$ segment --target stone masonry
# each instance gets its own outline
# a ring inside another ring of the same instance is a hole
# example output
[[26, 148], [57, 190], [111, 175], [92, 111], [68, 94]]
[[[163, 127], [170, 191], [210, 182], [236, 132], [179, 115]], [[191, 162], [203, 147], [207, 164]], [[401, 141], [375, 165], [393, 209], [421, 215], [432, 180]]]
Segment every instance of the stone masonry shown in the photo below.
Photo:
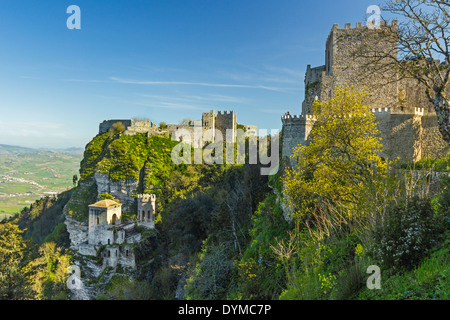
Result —
[[[164, 135], [177, 139], [183, 139], [182, 135], [173, 135], [175, 133], [183, 131], [190, 134], [192, 138], [194, 135], [194, 130], [199, 127], [202, 135], [210, 129], [215, 129], [221, 132], [223, 140], [228, 139], [231, 141], [236, 142], [236, 131], [239, 127], [246, 131], [248, 135], [256, 135], [257, 131], [257, 127], [252, 125], [242, 125], [237, 123], [236, 113], [233, 111], [219, 111], [216, 113], [213, 109], [209, 112], [203, 112], [202, 116], [202, 120], [193, 120], [187, 124], [168, 124], [166, 128], [160, 128], [152, 122], [144, 120], [145, 121], [127, 120], [104, 120], [99, 126], [99, 134], [108, 132], [116, 122], [122, 122], [126, 129], [123, 134], [130, 135], [134, 135], [140, 133], [145, 133], [149, 136], [157, 134]], [[215, 141], [214, 131], [210, 131], [214, 134], [211, 137], [203, 138], [203, 144], [198, 141], [192, 141], [192, 145], [196, 148], [203, 147], [205, 143]], [[228, 129], [231, 134], [230, 138], [226, 136]]]
[[370, 29], [358, 22], [355, 29], [348, 22], [343, 29], [335, 23], [326, 41], [325, 58], [325, 65], [313, 68], [307, 66], [305, 77], [305, 99], [302, 104], [302, 113], [298, 115], [292, 115], [288, 113], [282, 116], [283, 134], [283, 146], [282, 150], [283, 160], [289, 164], [293, 148], [299, 145], [306, 145], [308, 141], [308, 136], [315, 122], [312, 116], [314, 101], [321, 100], [326, 100], [332, 97], [336, 89], [345, 85], [353, 86], [356, 91], [364, 90], [369, 93], [368, 102], [375, 114], [383, 145], [383, 156], [388, 158], [399, 157], [405, 160], [416, 160], [443, 157], [450, 151], [448, 144], [442, 139], [438, 127], [437, 118], [431, 102], [426, 97], [425, 88], [413, 79], [401, 79], [395, 68], [387, 68], [382, 71], [374, 70], [369, 72], [364, 66], [367, 62], [366, 58], [353, 54], [370, 39], [376, 39], [376, 43], [371, 43], [371, 49], [381, 52], [389, 51], [397, 56], [397, 46], [383, 36], [383, 32], [398, 32], [398, 22], [394, 20], [390, 26], [383, 20], [380, 29]]

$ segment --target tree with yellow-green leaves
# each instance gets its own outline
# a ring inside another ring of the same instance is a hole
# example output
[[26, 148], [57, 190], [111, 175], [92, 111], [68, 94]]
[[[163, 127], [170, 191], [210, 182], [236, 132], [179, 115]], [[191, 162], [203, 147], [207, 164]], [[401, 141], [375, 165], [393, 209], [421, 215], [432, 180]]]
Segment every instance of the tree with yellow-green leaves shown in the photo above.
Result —
[[0, 224], [0, 300], [20, 300], [29, 299], [31, 296], [31, 290], [27, 282], [27, 275], [24, 271], [24, 259], [26, 255], [26, 243], [22, 237], [22, 232], [16, 224], [9, 222], [8, 223]]
[[359, 210], [362, 203], [369, 197], [376, 197], [381, 196], [382, 178], [386, 175], [387, 166], [381, 157], [382, 146], [374, 116], [365, 102], [366, 92], [355, 92], [351, 87], [345, 86], [336, 91], [335, 96], [326, 101], [316, 101], [314, 105], [314, 116], [316, 121], [309, 137], [309, 145], [296, 147], [292, 155], [295, 165], [287, 169], [283, 179], [287, 204], [294, 209], [294, 217], [305, 222], [312, 217], [318, 218], [317, 212], [331, 207], [344, 206], [345, 210], [340, 212], [340, 218], [346, 219]]
[[66, 254], [52, 242], [46, 242], [39, 249], [39, 256], [35, 259], [29, 262], [26, 269], [30, 274], [30, 282], [34, 292], [35, 292], [35, 299], [67, 299], [67, 294], [66, 281], [68, 276], [67, 271], [70, 265], [70, 257]]

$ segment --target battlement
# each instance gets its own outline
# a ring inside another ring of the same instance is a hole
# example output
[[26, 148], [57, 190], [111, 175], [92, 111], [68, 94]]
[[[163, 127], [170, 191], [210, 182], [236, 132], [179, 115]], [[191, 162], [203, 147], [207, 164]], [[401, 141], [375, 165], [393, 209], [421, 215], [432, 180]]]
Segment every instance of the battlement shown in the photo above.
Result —
[[424, 108], [415, 108], [415, 115], [423, 116], [424, 114]]
[[[332, 28], [332, 30], [342, 30], [359, 29], [368, 28], [368, 26], [363, 24], [362, 22], [357, 22], [355, 27], [353, 29], [351, 23], [346, 23], [344, 27], [345, 28], [341, 28], [340, 29], [339, 24], [334, 24]], [[398, 27], [398, 20], [393, 20], [391, 24], [389, 25], [386, 20], [381, 20], [380, 22], [380, 26], [381, 28], [386, 27]]]
[[156, 195], [154, 194], [139, 194], [138, 197], [138, 199], [142, 202], [156, 201]]
[[136, 120], [138, 121], [133, 121], [132, 126], [135, 127], [149, 127], [150, 125], [150, 121], [148, 120]]
[[384, 108], [373, 108], [371, 109], [372, 113], [377, 114], [390, 114], [391, 112], [391, 108], [386, 107]]
[[230, 115], [234, 114], [234, 111], [233, 110], [229, 111], [229, 114], [227, 110], [225, 110], [224, 112], [223, 110], [223, 114], [222, 113], [222, 111], [218, 111], [217, 115], [224, 115]]
[[298, 123], [309, 121], [315, 121], [316, 119], [316, 117], [312, 115], [309, 114], [305, 115], [302, 114], [298, 115], [294, 115], [286, 114], [281, 117], [283, 125]]

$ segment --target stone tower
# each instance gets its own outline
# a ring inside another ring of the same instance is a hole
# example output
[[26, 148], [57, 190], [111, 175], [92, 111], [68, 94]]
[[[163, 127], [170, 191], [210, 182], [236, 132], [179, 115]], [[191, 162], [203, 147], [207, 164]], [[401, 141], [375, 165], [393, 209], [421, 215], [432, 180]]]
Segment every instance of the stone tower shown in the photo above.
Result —
[[381, 21], [380, 29], [369, 29], [360, 22], [353, 28], [349, 22], [342, 28], [335, 24], [331, 30], [326, 42], [325, 57], [325, 65], [313, 68], [308, 64], [305, 79], [305, 100], [302, 106], [302, 115], [313, 113], [312, 107], [314, 100], [327, 100], [333, 96], [336, 89], [347, 84], [352, 85], [357, 92], [365, 88], [371, 94], [370, 105], [375, 108], [395, 108], [398, 103], [398, 84], [392, 80], [397, 78], [397, 70], [393, 67], [389, 69], [384, 68], [382, 72], [377, 70], [370, 70], [366, 66], [369, 60], [362, 54], [357, 53], [366, 47], [367, 42], [370, 42], [370, 55], [383, 55], [388, 53], [394, 57], [397, 57], [397, 43], [393, 42], [393, 38], [385, 35], [398, 33], [398, 21], [393, 21], [391, 25], [387, 25], [385, 21]]
[[[325, 52], [325, 64], [314, 68], [307, 66], [305, 77], [305, 98], [302, 105], [302, 113], [298, 115], [286, 113], [282, 116], [283, 130], [283, 138], [282, 147], [283, 161], [288, 165], [292, 165], [295, 160], [290, 158], [293, 148], [299, 145], [307, 145], [309, 141], [309, 135], [315, 123], [314, 112], [314, 101], [320, 100], [325, 101], [334, 96], [336, 89], [345, 85], [352, 86], [355, 91], [364, 91], [368, 93], [366, 104], [370, 106], [372, 112], [375, 116], [383, 146], [383, 151], [381, 155], [385, 158], [399, 158], [403, 161], [419, 160], [429, 158], [440, 158], [445, 156], [450, 150], [439, 131], [437, 118], [432, 105], [425, 95], [425, 87], [414, 79], [403, 79], [394, 65], [384, 61], [387, 52], [391, 57], [398, 58], [398, 47], [396, 33], [398, 33], [398, 22], [394, 20], [390, 25], [382, 20], [378, 29], [370, 29], [359, 21], [354, 28], [348, 22], [343, 28], [336, 24], [332, 28], [326, 41]], [[376, 68], [369, 63], [371, 57], [379, 57], [377, 65], [382, 67]]]
[[123, 240], [124, 236], [122, 231], [118, 233], [116, 233], [110, 228], [121, 224], [121, 209], [122, 205], [112, 200], [101, 200], [89, 206], [88, 235], [88, 243], [92, 245], [101, 245], [119, 243]]
[[155, 213], [156, 201], [156, 194], [138, 194], [138, 210], [137, 215], [138, 219], [138, 223], [149, 228], [154, 228]]
[[229, 141], [232, 142], [230, 141], [236, 142], [236, 132], [237, 126], [236, 115], [234, 111], [228, 111], [230, 112], [224, 111], [225, 112], [218, 111], [216, 118], [215, 128], [220, 131], [222, 132], [223, 137], [224, 141], [226, 139], [227, 129], [230, 130], [227, 132], [231, 133], [232, 137], [229, 137]]

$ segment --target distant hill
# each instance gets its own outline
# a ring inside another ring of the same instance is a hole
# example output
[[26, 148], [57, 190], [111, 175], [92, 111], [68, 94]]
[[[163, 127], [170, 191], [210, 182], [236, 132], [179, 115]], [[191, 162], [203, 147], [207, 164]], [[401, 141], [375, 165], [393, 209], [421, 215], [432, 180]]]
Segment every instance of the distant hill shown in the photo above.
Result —
[[72, 147], [68, 148], [32, 148], [17, 146], [10, 145], [0, 144], [0, 155], [8, 153], [8, 154], [15, 153], [32, 153], [46, 151], [59, 152], [64, 153], [79, 154], [83, 154], [84, 150], [83, 148]]
[[0, 220], [6, 215], [17, 213], [24, 207], [44, 196], [49, 195], [56, 194], [73, 186], [72, 179], [78, 172], [83, 153], [83, 149], [79, 148], [55, 149], [36, 149], [24, 147], [0, 144]]
[[25, 153], [34, 152], [37, 150], [33, 149], [24, 147], [8, 145], [0, 144], [0, 155], [10, 154]]

